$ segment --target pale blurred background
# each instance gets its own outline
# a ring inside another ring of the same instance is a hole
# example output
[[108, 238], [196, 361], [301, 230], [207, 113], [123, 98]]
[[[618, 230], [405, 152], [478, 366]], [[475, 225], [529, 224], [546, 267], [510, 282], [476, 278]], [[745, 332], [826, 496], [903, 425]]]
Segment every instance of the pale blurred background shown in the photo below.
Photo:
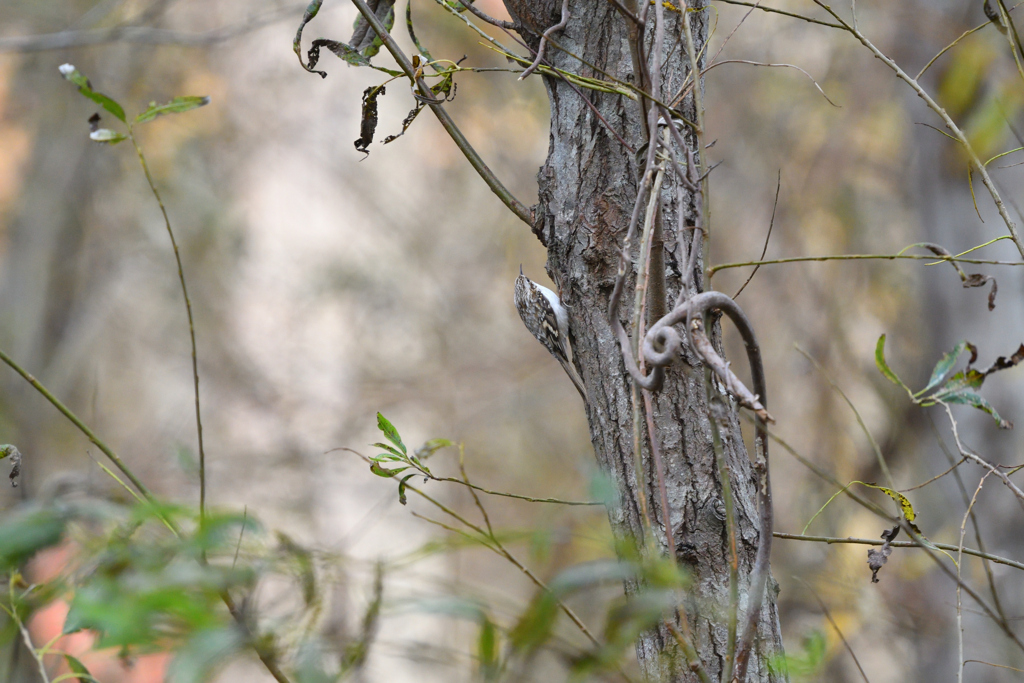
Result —
[[[396, 142], [381, 146], [414, 104], [406, 86], [396, 81], [380, 101], [380, 125], [368, 158], [355, 150], [362, 91], [387, 77], [323, 54], [324, 80], [300, 69], [291, 44], [304, 4], [281, 0], [0, 0], [0, 345], [111, 443], [158, 494], [194, 505], [198, 500], [190, 347], [174, 260], [160, 213], [129, 146], [105, 147], [89, 141], [87, 119], [97, 108], [60, 77], [57, 66], [69, 61], [133, 113], [177, 95], [209, 95], [210, 106], [142, 126], [139, 135], [177, 233], [195, 311], [211, 506], [242, 509], [338, 561], [321, 627], [327, 635], [357, 632], [377, 558], [394, 560], [445, 534], [399, 505], [392, 482], [375, 477], [345, 446], [370, 456], [380, 410], [413, 446], [435, 436], [462, 442], [469, 475], [481, 486], [540, 497], [590, 499], [595, 467], [582, 404], [557, 365], [523, 328], [511, 300], [517, 268], [547, 284], [542, 245], [485, 187], [428, 111]], [[939, 123], [906, 86], [852, 38], [832, 29], [755, 11], [729, 40], [720, 58], [800, 65], [825, 90], [833, 107], [798, 70], [722, 63], [706, 79], [712, 158], [712, 262], [750, 261], [761, 253], [780, 176], [781, 188], [767, 257], [896, 252], [917, 241], [938, 242], [955, 254], [1006, 232], [978, 178], [976, 216], [963, 157], [942, 134], [917, 123]], [[885, 332], [890, 363], [913, 388], [923, 386], [935, 361], [962, 338], [979, 346], [982, 368], [1024, 342], [1022, 277], [1014, 268], [967, 267], [999, 278], [997, 308], [986, 310], [987, 288], [964, 290], [952, 268], [914, 260], [764, 265], [740, 298], [763, 343], [777, 433], [838, 480], [882, 481], [873, 453], [851, 410], [793, 345], [814, 355], [860, 410], [904, 489], [923, 482], [950, 466], [928, 421], [951, 444], [946, 416], [916, 408], [874, 368], [874, 342]], [[872, 682], [952, 680], [956, 667], [954, 586], [921, 551], [897, 550], [872, 585], [864, 547], [778, 541], [772, 556], [787, 647], [796, 656], [820, 632], [827, 652], [809, 680], [862, 680], [801, 576], [825, 601]], [[515, 568], [481, 549], [435, 555], [389, 572], [379, 641], [361, 677], [366, 681], [471, 680], [474, 630], [401, 607], [410, 600], [452, 594], [481, 597], [507, 626], [533, 595], [533, 585]], [[540, 78], [490, 73], [460, 75], [451, 113], [481, 154], [521, 201], [536, 202], [535, 174], [547, 151], [547, 104]], [[1019, 127], [1024, 91], [1004, 38], [990, 27], [971, 36], [936, 62], [921, 80], [970, 132], [983, 159], [1020, 145], [1006, 123]], [[0, 371], [0, 443], [15, 443], [26, 456], [21, 489], [0, 488], [0, 509], [39, 495], [59, 477], [122, 496], [92, 460], [98, 452], [13, 372]], [[512, 547], [545, 579], [576, 562], [611, 555], [610, 534], [601, 508], [566, 508], [487, 498], [495, 526], [531, 532]], [[856, 3], [861, 29], [912, 73], [983, 16], [980, 2], [862, 2]], [[773, 449], [777, 531], [798, 533], [835, 490], [782, 450]], [[418, 35], [436, 58], [468, 58], [464, 65], [506, 67], [507, 63], [432, 1], [412, 0]], [[990, 480], [976, 503], [990, 553], [1022, 560], [1021, 509], [1004, 488]], [[955, 544], [965, 506], [953, 477], [910, 494], [926, 536]], [[1020, 463], [1021, 438], [964, 407], [956, 412], [965, 441], [994, 463]], [[967, 657], [1022, 668], [1024, 656], [965, 598]], [[877, 538], [886, 523], [840, 497], [809, 527], [808, 534]], [[160, 40], [53, 48], [50, 34], [127, 24], [165, 29]], [[1024, 422], [1020, 370], [992, 376], [983, 392], [1007, 420]], [[348, 39], [356, 10], [341, 0], [327, 3], [304, 37]], [[1024, 574], [995, 564], [1003, 607], [1012, 619], [1024, 614]], [[1024, 180], [1012, 154], [991, 167], [1005, 198], [1016, 204]], [[710, 55], [746, 14], [746, 8], [715, 4], [719, 20]], [[476, 512], [465, 490], [434, 483], [427, 490], [469, 516]], [[263, 681], [258, 662], [243, 659], [221, 672], [221, 681]], [[1014, 671], [968, 663], [965, 681], [1019, 681]], [[731, 295], [750, 274], [750, 268], [721, 271], [712, 284]], [[576, 606], [585, 620], [600, 625], [606, 603], [582, 598]], [[984, 258], [1020, 260], [1005, 240], [978, 252]], [[989, 598], [980, 562], [966, 560], [963, 574]], [[773, 6], [820, 17], [804, 0], [775, 0]], [[456, 453], [435, 455], [441, 473], [456, 473]], [[973, 494], [981, 470], [963, 465], [965, 487]], [[104, 681], [153, 679], [113, 671]], [[479, 0], [485, 11], [501, 16], [500, 2]], [[409, 47], [400, 13], [394, 34]], [[540, 670], [563, 678], [554, 659]]]

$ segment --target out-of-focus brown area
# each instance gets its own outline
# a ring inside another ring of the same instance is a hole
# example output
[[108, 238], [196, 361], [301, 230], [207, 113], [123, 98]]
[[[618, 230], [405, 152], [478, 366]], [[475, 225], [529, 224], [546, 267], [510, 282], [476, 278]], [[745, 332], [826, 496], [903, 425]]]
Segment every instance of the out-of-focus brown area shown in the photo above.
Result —
[[[371, 456], [379, 410], [414, 444], [439, 436], [464, 444], [467, 473], [480, 486], [539, 497], [590, 499], [594, 470], [583, 406], [556, 363], [522, 326], [511, 300], [517, 268], [545, 284], [543, 248], [483, 185], [428, 111], [386, 147], [378, 141], [398, 131], [414, 100], [400, 80], [381, 99], [377, 141], [366, 158], [355, 150], [362, 91], [386, 77], [324, 55], [325, 80], [302, 71], [290, 46], [304, 3], [173, 0], [11, 0], [0, 6], [0, 345], [95, 429], [159, 495], [197, 504], [197, 451], [188, 329], [172, 251], [156, 204], [129, 146], [105, 147], [89, 141], [87, 119], [97, 108], [60, 77], [57, 66], [69, 61], [133, 113], [177, 95], [210, 95], [210, 106], [143, 126], [138, 133], [177, 234], [195, 312], [210, 506], [248, 510], [269, 526], [341, 558], [321, 627], [340, 637], [358, 630], [375, 559], [398, 560], [445, 532], [409, 514], [438, 515], [416, 499], [401, 507], [391, 482], [373, 476], [347, 447]], [[705, 77], [712, 160], [712, 264], [758, 259], [781, 184], [766, 258], [851, 253], [892, 254], [915, 242], [937, 242], [955, 254], [1002, 235], [1006, 230], [976, 176], [973, 201], [964, 158], [914, 94], [847, 34], [778, 15], [718, 4], [710, 56], [729, 38], [719, 59], [796, 65], [805, 70], [723, 62]], [[917, 409], [874, 368], [874, 343], [885, 332], [890, 363], [913, 388], [923, 387], [936, 360], [962, 338], [977, 344], [983, 365], [1024, 342], [1021, 277], [1015, 268], [967, 267], [998, 277], [999, 298], [989, 313], [984, 289], [963, 289], [952, 268], [918, 260], [766, 264], [739, 298], [762, 341], [776, 431], [801, 455], [840, 481], [884, 482], [869, 443], [846, 402], [795, 348], [814, 356], [859, 410], [903, 491], [948, 469], [949, 424], [939, 408]], [[816, 680], [855, 681], [861, 676], [807, 585], [821, 597], [872, 682], [952, 679], [957, 665], [955, 585], [919, 550], [897, 549], [872, 585], [864, 547], [777, 540], [772, 563], [790, 655], [825, 638]], [[474, 631], [404, 607], [412, 601], [453, 593], [484, 598], [509, 620], [528, 602], [534, 587], [514, 566], [481, 549], [432, 556], [389, 572], [381, 634], [363, 676], [369, 681], [468, 680]], [[521, 201], [536, 201], [534, 174], [546, 151], [547, 107], [540, 76], [519, 83], [511, 73], [460, 74], [451, 113], [481, 154]], [[984, 159], [1016, 147], [1024, 90], [1003, 36], [990, 27], [966, 38], [932, 65], [921, 81], [968, 131]], [[126, 496], [94, 463], [99, 452], [17, 375], [0, 371], [0, 442], [16, 444], [25, 456], [21, 489], [0, 488], [2, 510], [68, 482], [99, 495]], [[571, 508], [484, 497], [495, 526], [529, 533], [511, 544], [542, 579], [576, 562], [611, 555], [610, 533], [601, 508]], [[860, 29], [912, 74], [965, 30], [985, 22], [980, 3], [862, 1], [856, 5]], [[772, 447], [777, 531], [798, 533], [837, 490], [782, 449]], [[436, 57], [492, 68], [509, 65], [433, 2], [413, 0], [418, 35]], [[141, 24], [193, 37], [226, 27], [244, 27], [228, 39], [157, 44], [121, 40], [85, 47], [34, 50], [25, 37]], [[1021, 508], [991, 477], [975, 503], [988, 552], [1021, 560]], [[931, 540], [956, 544], [966, 505], [950, 475], [908, 494]], [[955, 408], [962, 439], [992, 463], [1019, 464], [1022, 440], [980, 412]], [[966, 596], [963, 611], [967, 658], [1021, 668], [1024, 659]], [[806, 530], [818, 536], [876, 538], [887, 524], [840, 496]], [[983, 393], [1006, 419], [1024, 422], [1020, 370], [992, 376]], [[305, 35], [347, 39], [355, 11], [341, 1], [327, 4]], [[1024, 612], [1019, 570], [993, 565], [1002, 606], [1011, 621]], [[989, 170], [1011, 204], [1023, 186], [1018, 152], [992, 163]], [[464, 488], [430, 483], [427, 490], [469, 516], [477, 513]], [[969, 662], [967, 681], [1016, 681], [1015, 672]], [[266, 676], [253, 658], [228, 667], [221, 681], [254, 681]], [[719, 271], [711, 284], [731, 295], [751, 273], [745, 268]], [[982, 564], [965, 557], [963, 577], [990, 599]], [[585, 621], [599, 625], [605, 604], [587, 598], [573, 604]], [[984, 258], [1020, 260], [1004, 240], [976, 253]], [[455, 449], [436, 455], [435, 470], [458, 476]], [[966, 464], [960, 470], [969, 496], [985, 472]], [[819, 17], [808, 1], [772, 5]], [[858, 488], [857, 493], [889, 505], [883, 495]], [[394, 33], [408, 46], [400, 15]], [[964, 544], [978, 547], [970, 526]]]

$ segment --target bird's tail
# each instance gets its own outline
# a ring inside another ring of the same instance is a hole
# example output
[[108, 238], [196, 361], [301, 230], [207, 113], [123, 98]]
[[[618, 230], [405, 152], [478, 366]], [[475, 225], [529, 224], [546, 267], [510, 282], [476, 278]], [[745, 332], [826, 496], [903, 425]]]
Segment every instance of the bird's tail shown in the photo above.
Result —
[[566, 359], [565, 360], [559, 359], [561, 365], [577, 389], [585, 403], [589, 405], [589, 400], [586, 387], [581, 377], [572, 363]]

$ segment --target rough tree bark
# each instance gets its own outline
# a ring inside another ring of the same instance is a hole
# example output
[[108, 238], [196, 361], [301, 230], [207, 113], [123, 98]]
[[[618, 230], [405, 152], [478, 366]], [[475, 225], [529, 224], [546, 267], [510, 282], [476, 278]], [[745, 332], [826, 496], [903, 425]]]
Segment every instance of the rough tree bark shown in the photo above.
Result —
[[[634, 464], [632, 382], [606, 315], [623, 238], [626, 234], [643, 167], [566, 82], [543, 75], [551, 106], [549, 155], [539, 174], [539, 203], [535, 208], [535, 232], [548, 249], [547, 269], [569, 309], [578, 365], [590, 393], [589, 424], [598, 462], [616, 481], [622, 504], [608, 513], [615, 533], [642, 538], [641, 486], [645, 492], [657, 542], [665, 549], [664, 518], [645, 434], [643, 448], [644, 481], [637, 483]], [[698, 651], [711, 678], [719, 680], [726, 653], [729, 569], [722, 488], [715, 460], [702, 371], [691, 356], [694, 371], [685, 374], [678, 364], [667, 369], [665, 387], [654, 395], [653, 418], [665, 461], [667, 493], [676, 557], [691, 573], [695, 585], [686, 608]], [[610, 0], [573, 0], [569, 6], [571, 17], [565, 28], [552, 36], [563, 50], [549, 45], [544, 55], [553, 66], [597, 78], [604, 77], [569, 54], [578, 56], [623, 81], [635, 81], [626, 21]], [[749, 577], [759, 539], [755, 476], [741, 434], [735, 406], [730, 408], [722, 438], [733, 481], [738, 542], [741, 614], [746, 611]], [[650, 680], [695, 681], [670, 633], [664, 628], [643, 634], [636, 645], [641, 666]], [[747, 675], [747, 681], [784, 681], [784, 675], [770, 672], [768, 662], [782, 652], [776, 604], [777, 584], [769, 578], [755, 649]], [[692, 202], [677, 207], [675, 186], [668, 173], [662, 195], [665, 260], [669, 301], [679, 292], [689, 239], [676, 234], [676, 211], [693, 212]], [[644, 144], [641, 104], [620, 96], [583, 90], [607, 122], [635, 149]], [[679, 13], [667, 9], [662, 101], [669, 102], [680, 89], [689, 69]], [[534, 50], [544, 29], [559, 21], [561, 3], [553, 0], [504, 0], [511, 16], [525, 27], [520, 32]], [[690, 14], [698, 55], [706, 39], [708, 15], [701, 0], [692, 4]], [[696, 120], [692, 96], [679, 107], [690, 121]], [[620, 315], [630, 330], [631, 305], [623, 305]], [[646, 45], [650, 48], [654, 9], [649, 14]], [[633, 302], [631, 277], [622, 301]], [[686, 142], [696, 148], [692, 132]]]

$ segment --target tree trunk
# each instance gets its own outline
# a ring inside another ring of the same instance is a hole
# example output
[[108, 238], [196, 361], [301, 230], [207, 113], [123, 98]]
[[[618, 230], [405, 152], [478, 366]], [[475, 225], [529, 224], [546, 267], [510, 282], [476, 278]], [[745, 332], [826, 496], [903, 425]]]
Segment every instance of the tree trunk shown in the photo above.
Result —
[[[544, 76], [551, 107], [549, 155], [539, 174], [539, 203], [535, 208], [535, 232], [548, 249], [548, 270], [569, 310], [578, 366], [590, 393], [589, 424], [598, 462], [617, 484], [622, 505], [608, 512], [617, 535], [643, 538], [641, 491], [648, 502], [656, 543], [666, 549], [663, 512], [645, 429], [642, 441], [644, 482], [635, 481], [632, 382], [606, 315], [622, 247], [644, 166], [609, 130], [608, 125], [636, 150], [644, 143], [642, 104], [618, 95], [575, 89], [564, 81]], [[694, 584], [685, 606], [697, 650], [710, 677], [718, 681], [725, 661], [729, 586], [729, 566], [722, 486], [715, 458], [702, 370], [690, 356], [694, 369], [686, 373], [679, 364], [667, 368], [666, 383], [653, 397], [653, 421], [665, 463], [665, 478], [675, 557], [691, 574]], [[549, 44], [544, 57], [555, 67], [596, 78], [606, 78], [570, 53], [623, 81], [636, 82], [628, 36], [628, 23], [609, 0], [575, 0], [568, 5], [572, 16], [564, 29], [551, 35], [562, 50]], [[747, 589], [759, 538], [756, 478], [742, 438], [735, 405], [730, 401], [722, 441], [732, 478], [739, 563], [740, 624], [747, 609]], [[769, 660], [780, 663], [782, 650], [776, 603], [777, 584], [769, 577], [747, 681], [785, 681], [785, 675], [769, 671]], [[643, 672], [652, 680], [696, 681], [667, 628], [643, 633], [636, 649]], [[666, 173], [662, 197], [666, 279], [670, 301], [679, 290], [690, 237], [676, 234], [677, 211], [693, 212], [692, 199], [677, 207], [674, 179]], [[671, 102], [682, 86], [689, 64], [679, 13], [666, 8], [662, 102]], [[512, 17], [530, 30], [520, 31], [535, 50], [543, 29], [558, 22], [560, 3], [505, 0]], [[707, 37], [708, 10], [689, 13], [698, 55]], [[691, 96], [678, 107], [690, 121], [697, 121]], [[653, 5], [647, 20], [647, 54], [651, 52], [654, 17]], [[632, 302], [633, 274], [629, 274], [622, 301]], [[631, 306], [623, 305], [619, 316], [630, 330]], [[588, 97], [607, 123], [602, 122], [579, 94]], [[697, 147], [691, 131], [685, 131], [687, 144]], [[694, 11], [703, 7], [703, 0], [692, 4]], [[717, 324], [711, 337], [720, 338]]]

